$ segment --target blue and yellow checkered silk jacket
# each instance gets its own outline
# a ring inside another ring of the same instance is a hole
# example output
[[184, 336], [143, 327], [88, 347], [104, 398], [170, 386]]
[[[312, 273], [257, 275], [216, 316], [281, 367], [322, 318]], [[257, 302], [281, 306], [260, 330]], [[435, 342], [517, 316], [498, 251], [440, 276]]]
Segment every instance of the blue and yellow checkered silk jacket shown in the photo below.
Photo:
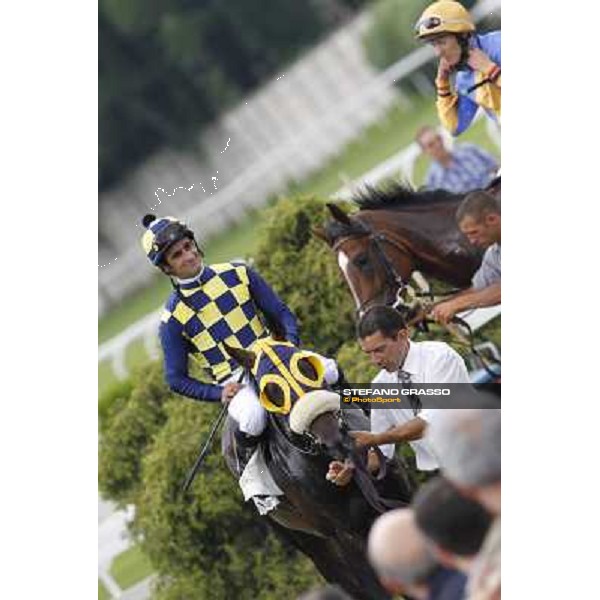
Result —
[[[164, 354], [166, 380], [173, 391], [194, 399], [206, 401], [219, 401], [223, 390], [220, 384], [227, 379], [237, 367], [224, 348], [223, 343], [247, 349], [258, 339], [269, 334], [259, 316], [259, 310], [272, 320], [280, 325], [288, 341], [298, 345], [298, 330], [296, 320], [292, 312], [261, 277], [246, 265], [234, 263], [222, 263], [204, 267], [198, 279], [192, 283], [179, 285], [179, 293], [175, 290], [166, 303], [159, 329], [159, 334]], [[199, 360], [202, 367], [209, 372], [216, 384], [204, 384], [188, 375], [188, 359], [191, 353]]]
[[[438, 94], [437, 101], [437, 109], [440, 122], [452, 135], [457, 136], [466, 130], [470, 125], [480, 107], [487, 113], [490, 118], [499, 122], [501, 113], [501, 79], [499, 75], [494, 82], [486, 83], [469, 92], [470, 88], [485, 79], [485, 75], [470, 68], [457, 72], [453, 85], [442, 95]], [[499, 67], [501, 67], [501, 31], [496, 31], [481, 35], [474, 35], [471, 40], [471, 47], [480, 48]], [[435, 82], [439, 89], [441, 84]]]

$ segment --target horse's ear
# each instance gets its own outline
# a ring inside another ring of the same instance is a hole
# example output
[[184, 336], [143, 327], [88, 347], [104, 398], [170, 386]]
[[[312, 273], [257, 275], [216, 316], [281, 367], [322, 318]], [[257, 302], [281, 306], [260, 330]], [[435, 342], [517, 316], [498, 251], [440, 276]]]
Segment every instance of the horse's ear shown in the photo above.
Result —
[[349, 226], [352, 225], [352, 221], [351, 221], [349, 216], [336, 204], [332, 203], [327, 203], [326, 205], [334, 219], [345, 225]]
[[237, 362], [246, 369], [251, 369], [254, 365], [256, 358], [256, 354], [252, 351], [230, 346], [226, 343], [223, 343], [224, 347], [229, 355]]
[[325, 230], [321, 227], [312, 227], [311, 231], [314, 237], [315, 237], [329, 244], [329, 241], [326, 234]]

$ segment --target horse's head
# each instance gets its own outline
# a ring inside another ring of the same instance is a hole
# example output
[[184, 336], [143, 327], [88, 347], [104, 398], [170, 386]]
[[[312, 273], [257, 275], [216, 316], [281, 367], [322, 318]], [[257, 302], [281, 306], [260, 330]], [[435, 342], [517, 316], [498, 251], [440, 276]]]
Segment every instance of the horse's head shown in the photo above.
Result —
[[248, 350], [226, 346], [228, 353], [246, 369], [256, 390], [261, 404], [283, 430], [291, 437], [298, 436], [299, 441], [322, 444], [330, 450], [340, 451], [342, 442], [337, 415], [340, 410], [340, 399], [339, 395], [326, 389], [325, 368], [318, 356], [313, 353], [300, 349], [289, 342], [271, 338], [264, 338], [259, 340]]
[[334, 220], [327, 222], [324, 229], [314, 229], [313, 233], [328, 243], [337, 256], [338, 264], [351, 291], [359, 316], [375, 304], [392, 304], [396, 301], [398, 293], [408, 281], [414, 269], [412, 257], [407, 245], [394, 237], [383, 234], [380, 228], [376, 231], [366, 218], [359, 218], [348, 215], [341, 208], [334, 204], [326, 204]]

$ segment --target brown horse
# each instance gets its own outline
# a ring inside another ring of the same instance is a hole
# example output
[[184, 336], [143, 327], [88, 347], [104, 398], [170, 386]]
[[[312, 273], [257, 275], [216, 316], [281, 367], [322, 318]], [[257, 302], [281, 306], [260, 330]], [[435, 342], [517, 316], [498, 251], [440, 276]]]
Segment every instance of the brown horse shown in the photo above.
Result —
[[[415, 191], [401, 184], [396, 184], [384, 189], [368, 188], [353, 199], [360, 209], [350, 216], [335, 204], [327, 204], [334, 221], [327, 221], [324, 229], [315, 229], [313, 233], [328, 243], [337, 255], [338, 263], [352, 293], [359, 315], [374, 304], [393, 304], [406, 288], [414, 271], [460, 288], [468, 287], [482, 257], [481, 252], [472, 246], [458, 228], [455, 219], [456, 209], [465, 196], [441, 190]], [[497, 179], [488, 190], [496, 196], [500, 195], [500, 184]]]

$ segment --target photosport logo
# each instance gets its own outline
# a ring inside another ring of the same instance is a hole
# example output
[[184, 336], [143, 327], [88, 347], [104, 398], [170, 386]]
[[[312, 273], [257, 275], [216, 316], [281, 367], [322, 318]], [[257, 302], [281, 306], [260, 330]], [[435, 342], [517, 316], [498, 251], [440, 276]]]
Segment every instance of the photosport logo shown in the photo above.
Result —
[[500, 384], [487, 384], [475, 386], [463, 383], [461, 384], [411, 384], [402, 387], [386, 386], [371, 386], [367, 384], [356, 384], [352, 387], [347, 387], [340, 390], [341, 402], [341, 408], [365, 408], [369, 407], [373, 409], [388, 408], [414, 408], [417, 402], [421, 408], [441, 409], [474, 408], [499, 408], [499, 396], [493, 387]]

